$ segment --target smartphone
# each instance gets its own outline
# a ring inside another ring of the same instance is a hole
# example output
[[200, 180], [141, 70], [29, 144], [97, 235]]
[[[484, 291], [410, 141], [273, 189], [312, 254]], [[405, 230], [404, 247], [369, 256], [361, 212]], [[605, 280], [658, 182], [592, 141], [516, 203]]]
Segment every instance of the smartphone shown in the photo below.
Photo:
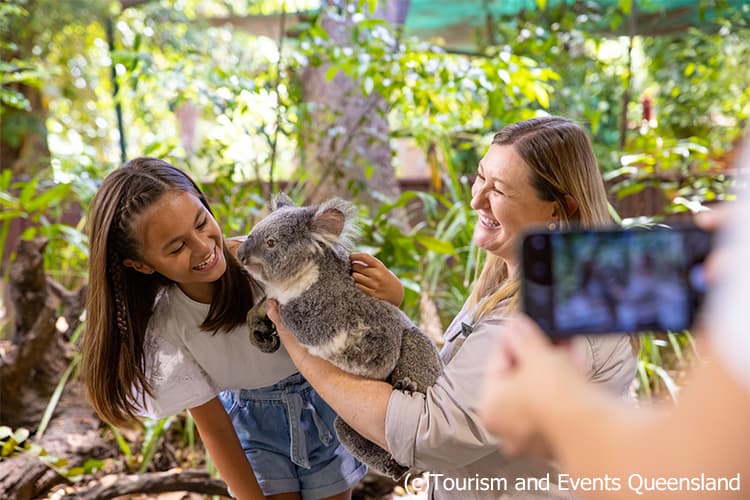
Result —
[[575, 230], [559, 232], [538, 231], [526, 234], [522, 241], [522, 283], [521, 288], [523, 309], [551, 338], [562, 338], [581, 333], [633, 333], [645, 331], [679, 331], [690, 327], [695, 319], [707, 290], [704, 263], [712, 247], [712, 234], [693, 226], [668, 228], [660, 226], [655, 228], [594, 230]]

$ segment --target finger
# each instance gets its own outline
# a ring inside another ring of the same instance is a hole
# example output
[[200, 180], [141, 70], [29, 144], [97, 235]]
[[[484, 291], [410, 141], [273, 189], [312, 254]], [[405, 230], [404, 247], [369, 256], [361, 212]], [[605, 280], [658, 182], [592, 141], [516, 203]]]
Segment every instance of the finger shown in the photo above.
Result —
[[728, 203], [720, 203], [713, 208], [700, 212], [695, 215], [695, 221], [698, 226], [706, 230], [713, 231], [719, 230], [728, 223], [731, 216], [732, 211], [731, 209], [732, 205]]
[[375, 297], [377, 296], [375, 290], [371, 288], [361, 284], [355, 282], [355, 286], [369, 295]]
[[516, 314], [509, 319], [507, 330], [508, 330], [507, 341], [508, 347], [514, 359], [521, 362], [525, 359], [530, 359], [552, 349], [552, 344], [539, 327], [532, 319], [523, 314]]
[[491, 367], [491, 373], [500, 378], [510, 371], [515, 364], [513, 353], [508, 343], [507, 335], [503, 335], [499, 340], [494, 358]]
[[573, 342], [566, 342], [562, 347], [567, 353], [567, 355], [574, 367], [579, 373], [584, 374], [591, 370], [591, 364], [584, 348], [582, 348], [582, 344], [577, 344]]
[[369, 254], [362, 252], [355, 252], [350, 255], [350, 261], [355, 262], [355, 261], [360, 262], [370, 267], [375, 267], [379, 265], [383, 265], [381, 261], [375, 257]]
[[358, 272], [366, 275], [371, 276], [375, 275], [378, 271], [378, 269], [371, 266], [369, 266], [359, 263], [352, 263], [352, 272]]
[[358, 272], [357, 272], [352, 275], [356, 283], [361, 284], [373, 289], [377, 288], [378, 282], [371, 277]]
[[506, 437], [502, 442], [501, 446], [504, 453], [509, 456], [518, 456], [523, 451], [523, 446], [518, 441], [518, 440]]
[[279, 308], [278, 302], [274, 299], [268, 299], [266, 303], [267, 305], [267, 315], [270, 320], [275, 324], [280, 323]]

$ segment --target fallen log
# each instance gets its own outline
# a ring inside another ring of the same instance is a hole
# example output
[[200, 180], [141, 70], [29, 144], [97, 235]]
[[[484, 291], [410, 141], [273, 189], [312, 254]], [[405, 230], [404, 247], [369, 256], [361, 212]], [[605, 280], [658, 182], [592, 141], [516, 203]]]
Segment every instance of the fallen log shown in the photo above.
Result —
[[131, 494], [151, 494], [181, 491], [210, 495], [218, 495], [228, 497], [227, 486], [223, 481], [211, 478], [206, 471], [176, 469], [171, 471], [126, 475], [107, 475], [96, 481], [94, 485], [81, 489], [77, 489], [62, 497], [66, 499], [87, 500], [103, 500]]

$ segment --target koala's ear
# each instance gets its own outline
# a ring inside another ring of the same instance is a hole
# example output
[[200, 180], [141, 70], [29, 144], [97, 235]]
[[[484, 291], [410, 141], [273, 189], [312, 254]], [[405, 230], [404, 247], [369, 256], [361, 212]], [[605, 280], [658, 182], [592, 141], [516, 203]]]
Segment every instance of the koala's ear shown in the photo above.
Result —
[[289, 206], [290, 207], [295, 207], [294, 203], [289, 196], [282, 192], [277, 194], [272, 201], [272, 210], [274, 211], [280, 208]]
[[341, 235], [345, 224], [345, 214], [341, 211], [335, 208], [330, 208], [317, 212], [314, 216], [311, 223], [311, 230], [313, 233], [324, 234], [328, 234], [337, 236]]

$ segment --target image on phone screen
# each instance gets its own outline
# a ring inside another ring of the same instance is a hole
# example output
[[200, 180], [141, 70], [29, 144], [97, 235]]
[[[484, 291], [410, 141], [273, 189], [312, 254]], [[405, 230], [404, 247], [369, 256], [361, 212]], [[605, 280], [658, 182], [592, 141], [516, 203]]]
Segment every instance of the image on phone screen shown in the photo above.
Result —
[[522, 255], [522, 297], [524, 310], [551, 336], [558, 337], [582, 333], [607, 333], [653, 331], [678, 331], [691, 327], [706, 291], [704, 262], [711, 248], [711, 235], [695, 227], [683, 227], [672, 229], [659, 228], [653, 229], [605, 230], [531, 233], [524, 237]]

